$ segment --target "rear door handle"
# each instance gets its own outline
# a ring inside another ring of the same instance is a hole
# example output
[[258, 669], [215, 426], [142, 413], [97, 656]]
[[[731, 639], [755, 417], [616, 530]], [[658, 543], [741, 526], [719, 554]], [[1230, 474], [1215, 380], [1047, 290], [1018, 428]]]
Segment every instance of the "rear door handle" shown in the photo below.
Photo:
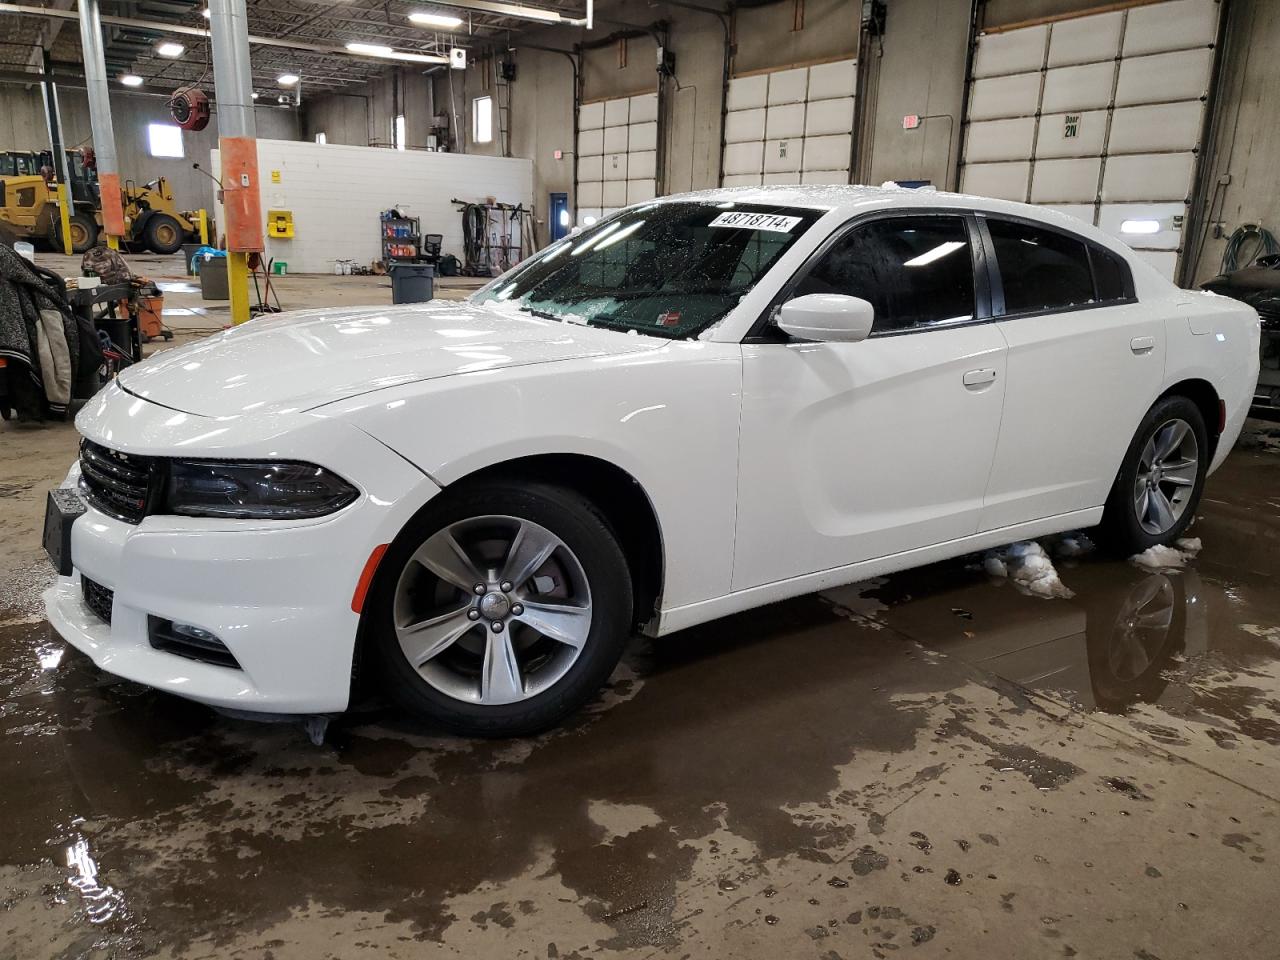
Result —
[[965, 372], [962, 379], [965, 386], [979, 386], [991, 383], [996, 379], [996, 370], [993, 368], [982, 368]]
[[1139, 355], [1151, 352], [1155, 346], [1155, 338], [1150, 336], [1145, 336], [1141, 337], [1136, 337], [1131, 340], [1131, 351], [1135, 354]]

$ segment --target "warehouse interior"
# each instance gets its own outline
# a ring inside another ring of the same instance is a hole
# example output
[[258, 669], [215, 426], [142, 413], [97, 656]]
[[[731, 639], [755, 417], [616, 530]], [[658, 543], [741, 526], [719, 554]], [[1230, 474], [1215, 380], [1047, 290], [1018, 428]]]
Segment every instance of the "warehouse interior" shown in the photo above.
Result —
[[[1280, 808], [1280, 279], [1240, 292], [1223, 277], [1280, 253], [1280, 5], [1264, 0], [270, 0], [3, 0], [0, 12], [0, 240], [112, 313], [125, 365], [303, 311], [461, 303], [527, 258], [638, 203], [722, 187], [883, 185], [1036, 204], [1095, 226], [1186, 292], [1212, 285], [1261, 313], [1261, 377], [1238, 443], [1206, 484], [1189, 538], [1155, 560], [1111, 556], [1074, 532], [1030, 541], [1057, 584], [1045, 592], [1009, 574], [1026, 552], [976, 553], [786, 600], [660, 636], [634, 635], [602, 693], [558, 728], [516, 740], [463, 737], [408, 716], [375, 689], [344, 713], [276, 718], [211, 708], [103, 671], [51, 627], [41, 596], [56, 579], [45, 550], [47, 500], [82, 449], [73, 420], [0, 423], [0, 817], [0, 960], [84, 957], [724, 957], [1208, 957], [1275, 954]], [[512, 409], [445, 410], [481, 435]], [[125, 294], [91, 296], [122, 257]], [[1043, 418], [1046, 435], [1076, 400], [1064, 394]]]

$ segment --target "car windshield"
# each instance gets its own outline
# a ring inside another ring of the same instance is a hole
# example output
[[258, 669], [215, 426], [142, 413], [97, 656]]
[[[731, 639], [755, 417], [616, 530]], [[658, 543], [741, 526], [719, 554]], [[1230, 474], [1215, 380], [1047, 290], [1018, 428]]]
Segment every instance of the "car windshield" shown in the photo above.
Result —
[[627, 210], [601, 224], [564, 239], [475, 295], [475, 302], [504, 302], [537, 316], [671, 338], [692, 338], [724, 317], [763, 276], [785, 250], [820, 217], [824, 211], [773, 205], [699, 202], [663, 202]]

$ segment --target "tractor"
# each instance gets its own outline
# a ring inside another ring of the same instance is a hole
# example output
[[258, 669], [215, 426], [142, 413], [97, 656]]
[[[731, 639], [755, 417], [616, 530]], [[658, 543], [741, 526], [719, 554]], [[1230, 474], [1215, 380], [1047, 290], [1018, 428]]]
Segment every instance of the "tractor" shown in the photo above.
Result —
[[[58, 249], [62, 246], [61, 225], [57, 201], [56, 184], [37, 171], [49, 168], [49, 153], [28, 154], [12, 152], [0, 154], [0, 229], [13, 238], [46, 240]], [[177, 253], [183, 242], [198, 240], [199, 231], [194, 214], [178, 210], [168, 183], [162, 176], [139, 187], [127, 180], [121, 192], [126, 229], [125, 243], [161, 254]], [[81, 152], [68, 151], [69, 188], [72, 202], [69, 221], [73, 253], [82, 253], [96, 244], [102, 227], [101, 205], [96, 171]]]

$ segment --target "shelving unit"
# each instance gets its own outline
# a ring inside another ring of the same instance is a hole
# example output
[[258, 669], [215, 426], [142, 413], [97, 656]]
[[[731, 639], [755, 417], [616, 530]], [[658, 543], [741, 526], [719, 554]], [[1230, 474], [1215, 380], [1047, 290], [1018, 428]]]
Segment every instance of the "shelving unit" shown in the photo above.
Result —
[[415, 262], [421, 259], [421, 231], [419, 218], [397, 216], [394, 210], [383, 211], [380, 218], [382, 262], [401, 261]]

